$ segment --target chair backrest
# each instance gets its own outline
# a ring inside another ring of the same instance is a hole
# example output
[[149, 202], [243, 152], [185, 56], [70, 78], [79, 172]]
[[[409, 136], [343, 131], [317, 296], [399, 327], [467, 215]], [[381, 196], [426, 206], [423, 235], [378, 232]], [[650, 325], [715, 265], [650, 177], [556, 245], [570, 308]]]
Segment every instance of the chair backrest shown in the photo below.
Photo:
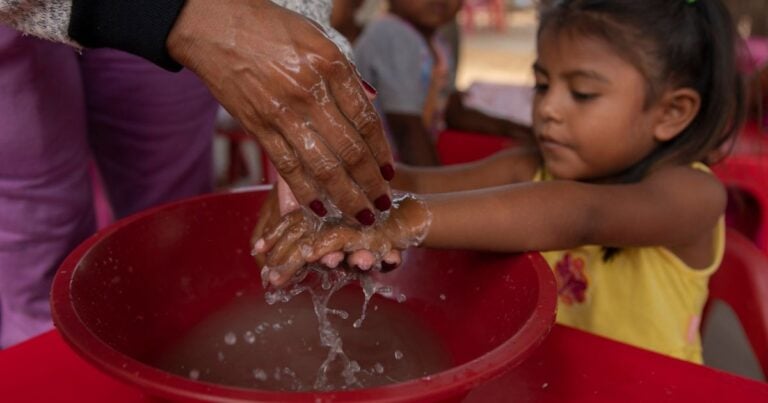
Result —
[[755, 244], [737, 231], [729, 228], [726, 232], [726, 248], [722, 264], [710, 281], [709, 287], [710, 295], [710, 300], [720, 300], [728, 304], [736, 314], [744, 329], [764, 374], [768, 377], [768, 256], [758, 249]]
[[729, 224], [740, 230], [751, 239], [763, 252], [768, 253], [768, 156], [741, 154], [731, 156], [713, 167], [713, 171], [729, 190], [729, 210], [728, 214]]

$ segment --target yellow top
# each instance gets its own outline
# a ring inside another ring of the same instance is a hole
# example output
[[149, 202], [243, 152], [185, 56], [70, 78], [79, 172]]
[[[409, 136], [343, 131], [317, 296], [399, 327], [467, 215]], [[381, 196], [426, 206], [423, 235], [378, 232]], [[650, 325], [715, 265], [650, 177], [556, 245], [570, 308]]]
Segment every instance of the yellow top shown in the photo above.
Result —
[[[708, 295], [708, 280], [719, 266], [724, 253], [725, 233], [724, 217], [721, 217], [715, 229], [713, 248], [715, 259], [709, 267], [702, 269], [692, 269], [665, 247], [624, 247], [607, 262], [603, 258], [604, 247], [598, 246], [585, 246], [570, 250], [541, 252], [556, 276], [559, 297], [557, 322], [642, 348], [696, 363], [702, 363], [701, 343], [699, 329], [701, 315]], [[533, 181], [551, 180], [541, 169]], [[705, 165], [698, 163], [693, 167], [710, 172]]]

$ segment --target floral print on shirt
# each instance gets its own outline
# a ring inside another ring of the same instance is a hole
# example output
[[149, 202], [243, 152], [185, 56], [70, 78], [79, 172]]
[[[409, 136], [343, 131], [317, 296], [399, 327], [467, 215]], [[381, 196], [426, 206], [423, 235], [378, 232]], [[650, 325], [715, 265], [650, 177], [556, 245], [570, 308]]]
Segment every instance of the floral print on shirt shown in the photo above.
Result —
[[570, 253], [567, 253], [556, 263], [554, 272], [557, 283], [559, 297], [561, 302], [567, 305], [571, 305], [575, 303], [583, 303], [586, 298], [586, 292], [588, 285], [588, 279], [585, 272], [585, 263], [583, 258], [575, 257]]

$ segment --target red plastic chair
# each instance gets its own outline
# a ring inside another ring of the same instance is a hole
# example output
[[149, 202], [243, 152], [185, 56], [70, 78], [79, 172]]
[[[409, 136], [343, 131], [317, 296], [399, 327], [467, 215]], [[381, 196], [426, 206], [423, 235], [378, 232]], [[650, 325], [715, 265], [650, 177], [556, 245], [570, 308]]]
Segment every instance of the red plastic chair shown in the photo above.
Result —
[[729, 192], [729, 199], [727, 217], [728, 225], [737, 229], [749, 238], [763, 251], [768, 253], [768, 154], [758, 153], [754, 154], [738, 153], [729, 157], [719, 164], [712, 168], [718, 177], [726, 186]]
[[438, 138], [436, 145], [437, 152], [441, 163], [445, 165], [455, 164], [469, 162], [481, 159], [489, 156], [508, 147], [514, 146], [516, 142], [510, 138], [485, 134], [447, 130], [441, 133]]
[[768, 257], [763, 253], [748, 239], [736, 230], [729, 228], [726, 232], [726, 248], [723, 261], [719, 269], [710, 280], [709, 287], [709, 300], [721, 300], [730, 306], [736, 314], [743, 327], [764, 374], [768, 376]]

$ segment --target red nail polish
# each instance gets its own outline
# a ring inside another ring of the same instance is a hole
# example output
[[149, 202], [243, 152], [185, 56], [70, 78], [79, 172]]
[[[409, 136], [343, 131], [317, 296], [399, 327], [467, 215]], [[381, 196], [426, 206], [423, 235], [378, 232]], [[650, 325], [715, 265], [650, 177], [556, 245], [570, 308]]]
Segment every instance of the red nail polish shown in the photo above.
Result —
[[394, 178], [395, 174], [394, 168], [391, 164], [387, 164], [381, 167], [380, 166], [380, 171], [382, 175], [382, 176], [385, 180], [390, 181]]
[[376, 208], [380, 211], [384, 211], [388, 210], [391, 206], [391, 201], [388, 195], [382, 195], [374, 201], [374, 204]]
[[377, 94], [377, 90], [370, 84], [366, 81], [362, 79], [361, 80], [362, 84], [366, 91], [373, 96], [376, 96]]
[[373, 213], [370, 209], [366, 209], [362, 210], [355, 216], [359, 223], [363, 225], [364, 226], [368, 226], [372, 225], [375, 221], [375, 217]]
[[310, 209], [317, 215], [320, 217], [324, 217], [327, 213], [327, 211], [322, 202], [318, 200], [313, 200], [309, 205]]
[[381, 268], [380, 272], [385, 273], [389, 272], [393, 270], [398, 267], [398, 265], [394, 263], [389, 263], [385, 261], [382, 261], [381, 266]]

